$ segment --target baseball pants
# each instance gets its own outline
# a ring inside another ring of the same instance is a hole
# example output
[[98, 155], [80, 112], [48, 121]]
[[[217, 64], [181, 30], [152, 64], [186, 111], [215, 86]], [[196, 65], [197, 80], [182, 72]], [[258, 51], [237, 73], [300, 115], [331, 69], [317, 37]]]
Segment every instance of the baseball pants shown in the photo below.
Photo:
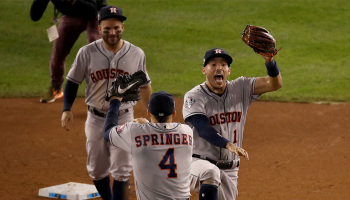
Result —
[[[111, 174], [114, 179], [118, 181], [125, 181], [129, 179], [130, 173], [132, 170], [131, 154], [121, 149], [114, 146], [109, 142], [105, 141], [103, 137], [103, 130], [105, 118], [95, 115], [88, 111], [87, 119], [85, 125], [85, 132], [87, 139], [86, 143], [87, 159], [87, 169], [90, 176], [94, 180], [98, 180], [102, 179]], [[127, 122], [132, 122], [134, 118], [134, 112], [132, 108], [128, 108], [128, 112], [119, 114], [119, 124], [123, 124]]]
[[227, 170], [221, 170], [216, 166], [208, 161], [197, 158], [193, 158], [191, 165], [191, 175], [190, 179], [191, 179], [190, 187], [192, 191], [199, 192], [200, 188], [202, 182], [206, 180], [211, 182], [211, 184], [218, 186], [218, 200], [235, 200], [238, 195], [237, 183], [238, 175], [238, 168]]

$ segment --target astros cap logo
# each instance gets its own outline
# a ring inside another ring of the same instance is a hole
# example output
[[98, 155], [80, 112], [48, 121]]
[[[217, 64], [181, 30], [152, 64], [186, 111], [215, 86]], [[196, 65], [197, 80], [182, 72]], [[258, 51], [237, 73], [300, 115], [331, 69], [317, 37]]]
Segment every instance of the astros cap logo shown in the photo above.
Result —
[[110, 7], [110, 13], [117, 13], [117, 8], [112, 7], [111, 9]]
[[218, 53], [222, 53], [222, 50], [220, 49], [216, 49], [214, 50], [216, 54]]

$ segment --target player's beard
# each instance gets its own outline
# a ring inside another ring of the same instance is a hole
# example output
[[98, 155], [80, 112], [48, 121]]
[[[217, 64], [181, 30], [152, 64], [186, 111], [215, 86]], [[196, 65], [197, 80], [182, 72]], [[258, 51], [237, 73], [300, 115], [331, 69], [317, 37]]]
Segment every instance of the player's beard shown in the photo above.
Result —
[[117, 46], [120, 41], [122, 37], [122, 33], [117, 33], [113, 35], [107, 34], [103, 34], [102, 39], [103, 37], [103, 41], [108, 45], [111, 46]]

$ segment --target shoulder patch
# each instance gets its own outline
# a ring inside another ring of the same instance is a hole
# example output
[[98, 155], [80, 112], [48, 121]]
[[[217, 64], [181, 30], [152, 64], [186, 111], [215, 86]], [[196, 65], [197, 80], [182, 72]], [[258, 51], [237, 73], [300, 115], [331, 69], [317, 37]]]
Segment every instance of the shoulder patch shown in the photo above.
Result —
[[185, 104], [185, 108], [190, 109], [188, 108], [192, 108], [190, 107], [197, 101], [194, 99], [195, 98], [190, 96], [188, 97], [187, 98], [184, 104]]
[[125, 124], [121, 125], [118, 125], [116, 128], [117, 133], [119, 134], [124, 130], [125, 126]]

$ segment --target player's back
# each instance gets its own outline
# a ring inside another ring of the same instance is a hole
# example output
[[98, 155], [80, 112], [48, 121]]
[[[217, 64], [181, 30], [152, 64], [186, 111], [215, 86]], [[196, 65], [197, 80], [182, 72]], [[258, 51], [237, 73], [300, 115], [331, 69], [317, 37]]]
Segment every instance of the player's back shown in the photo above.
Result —
[[190, 196], [190, 178], [190, 169], [192, 157], [193, 134], [191, 129], [188, 125], [177, 123], [147, 123], [141, 125], [134, 123], [130, 130], [132, 137], [132, 146], [133, 166], [135, 185], [138, 200], [149, 199], [188, 199]]

